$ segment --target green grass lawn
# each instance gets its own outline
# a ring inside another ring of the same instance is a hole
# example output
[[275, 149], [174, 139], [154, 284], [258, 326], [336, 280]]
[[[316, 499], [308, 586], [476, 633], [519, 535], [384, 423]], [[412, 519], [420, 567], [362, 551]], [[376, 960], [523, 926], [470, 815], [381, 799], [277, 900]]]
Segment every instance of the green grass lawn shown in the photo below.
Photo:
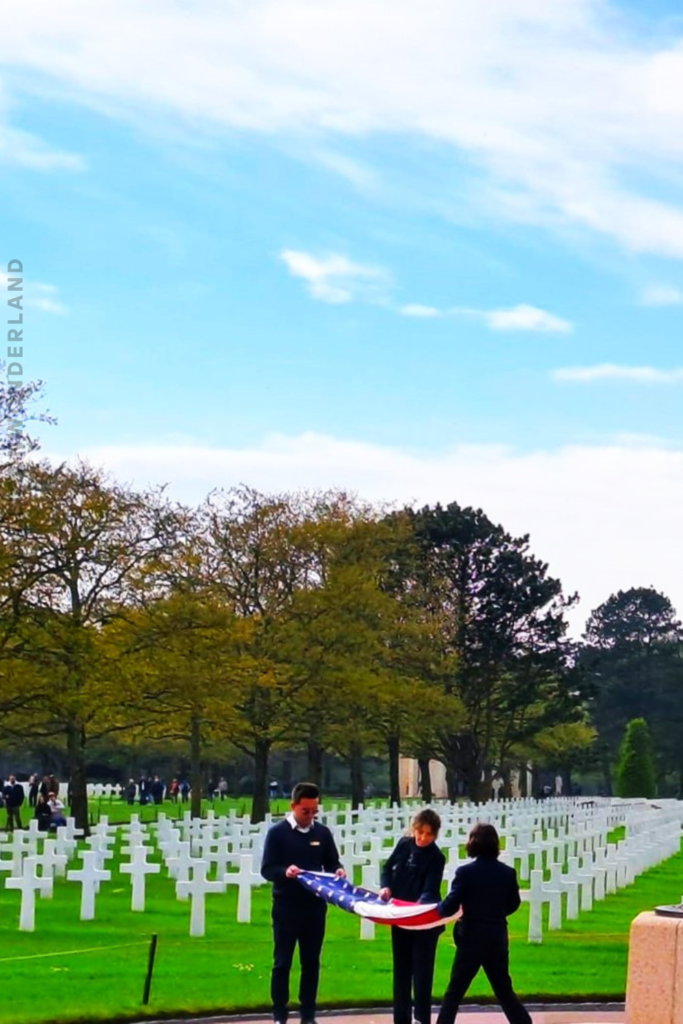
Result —
[[[146, 913], [131, 913], [129, 879], [116, 872], [98, 896], [96, 921], [79, 922], [80, 885], [57, 879], [53, 900], [37, 900], [35, 934], [18, 932], [19, 893], [0, 889], [0, 1023], [25, 1024], [46, 1021], [89, 1021], [163, 1016], [181, 1012], [267, 1010], [271, 958], [270, 893], [268, 885], [253, 892], [253, 919], [251, 925], [236, 925], [237, 890], [207, 898], [207, 937], [189, 939], [189, 903], [175, 901], [173, 883], [164, 876], [148, 878]], [[524, 997], [576, 999], [623, 998], [626, 978], [628, 927], [637, 913], [661, 903], [679, 902], [683, 888], [683, 853], [640, 877], [636, 884], [598, 904], [559, 932], [547, 933], [541, 946], [527, 944], [528, 909], [525, 904], [511, 920], [511, 969], [517, 989]], [[375, 942], [359, 941], [359, 919], [333, 908], [329, 910], [319, 1005], [333, 1007], [388, 1004], [391, 997], [391, 959], [388, 927], [377, 926]], [[154, 931], [160, 936], [150, 1005], [145, 1009], [141, 1004], [149, 938]], [[444, 991], [454, 952], [449, 933], [441, 938], [437, 962], [435, 1001]], [[481, 975], [470, 990], [470, 998], [480, 1000], [492, 997], [486, 981]]]

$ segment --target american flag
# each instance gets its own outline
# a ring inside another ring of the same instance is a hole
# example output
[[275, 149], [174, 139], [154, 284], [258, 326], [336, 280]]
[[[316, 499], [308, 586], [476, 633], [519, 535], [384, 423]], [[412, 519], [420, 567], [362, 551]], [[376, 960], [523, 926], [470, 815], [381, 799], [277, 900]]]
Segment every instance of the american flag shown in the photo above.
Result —
[[318, 872], [302, 871], [295, 877], [299, 882], [322, 899], [343, 909], [378, 924], [395, 925], [405, 928], [425, 929], [445, 924], [455, 918], [442, 918], [436, 911], [436, 903], [429, 904], [408, 902], [395, 899], [384, 901], [376, 893], [355, 885], [346, 878], [339, 878], [332, 874]]

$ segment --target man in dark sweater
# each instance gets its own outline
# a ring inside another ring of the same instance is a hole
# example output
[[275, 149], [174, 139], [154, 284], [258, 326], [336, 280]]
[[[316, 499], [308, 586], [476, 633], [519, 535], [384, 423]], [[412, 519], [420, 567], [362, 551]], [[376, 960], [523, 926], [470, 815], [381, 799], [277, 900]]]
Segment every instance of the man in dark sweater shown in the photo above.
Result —
[[302, 1024], [314, 1024], [320, 965], [320, 956], [324, 938], [327, 903], [294, 880], [301, 871], [323, 871], [345, 876], [333, 837], [329, 829], [315, 821], [319, 806], [319, 789], [314, 783], [298, 783], [292, 793], [291, 810], [284, 820], [272, 826], [268, 832], [264, 848], [261, 872], [265, 879], [273, 883], [273, 904], [272, 913], [274, 944], [274, 961], [271, 979], [271, 993], [274, 1020], [283, 1024], [288, 1018], [289, 981], [294, 952], [298, 942], [301, 967], [299, 997]]
[[24, 801], [25, 794], [23, 786], [17, 782], [14, 775], [10, 775], [3, 791], [7, 813], [6, 827], [9, 832], [13, 831], [16, 826], [17, 830], [22, 828], [21, 816], [20, 809]]

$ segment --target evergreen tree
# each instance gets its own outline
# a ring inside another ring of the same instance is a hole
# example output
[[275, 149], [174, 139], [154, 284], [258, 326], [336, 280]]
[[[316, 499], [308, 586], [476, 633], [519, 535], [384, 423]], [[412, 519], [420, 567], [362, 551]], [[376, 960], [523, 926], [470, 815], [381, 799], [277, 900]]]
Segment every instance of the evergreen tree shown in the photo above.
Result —
[[656, 770], [651, 738], [647, 723], [644, 718], [636, 718], [628, 723], [620, 751], [617, 773], [617, 792], [620, 797], [645, 797], [650, 798], [656, 796]]

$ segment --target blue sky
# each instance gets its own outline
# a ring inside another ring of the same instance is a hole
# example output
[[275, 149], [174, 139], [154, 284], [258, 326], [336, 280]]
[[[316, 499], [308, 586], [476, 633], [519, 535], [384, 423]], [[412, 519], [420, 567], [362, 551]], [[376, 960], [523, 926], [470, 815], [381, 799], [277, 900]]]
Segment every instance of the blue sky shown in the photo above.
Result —
[[9, 259], [21, 258], [26, 276], [25, 374], [47, 383], [48, 404], [60, 421], [43, 442], [54, 457], [83, 455], [140, 485], [167, 481], [180, 498], [197, 501], [210, 489], [243, 481], [265, 489], [343, 486], [376, 500], [475, 503], [515, 532], [531, 532], [532, 548], [582, 601], [577, 624], [616, 588], [655, 584], [683, 610], [683, 547], [679, 527], [683, 482], [681, 311], [683, 304], [683, 20], [672, 2], [611, 4], [589, 0], [392, 1], [273, 0], [119, 3], [39, 0], [16, 13], [0, 41], [1, 272]]

